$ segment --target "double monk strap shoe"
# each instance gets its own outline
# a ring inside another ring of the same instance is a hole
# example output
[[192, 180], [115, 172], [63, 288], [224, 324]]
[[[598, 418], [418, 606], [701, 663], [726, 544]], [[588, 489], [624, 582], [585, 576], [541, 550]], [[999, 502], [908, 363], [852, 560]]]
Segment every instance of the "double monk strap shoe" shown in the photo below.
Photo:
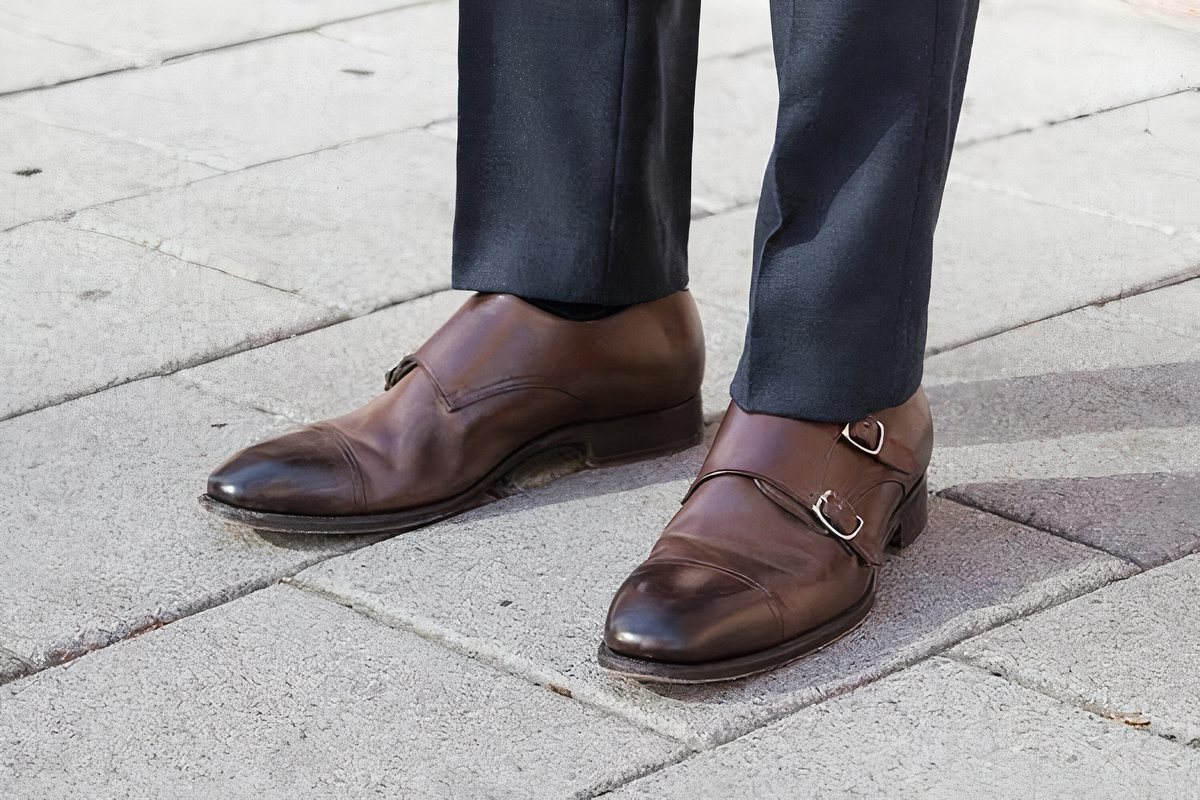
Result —
[[212, 473], [201, 506], [221, 517], [271, 532], [355, 534], [409, 530], [445, 518], [479, 504], [494, 485], [517, 466], [552, 451], [575, 451], [590, 467], [648, 458], [696, 445], [704, 433], [699, 392], [705, 359], [700, 319], [690, 293], [684, 291], [592, 321], [569, 321], [541, 310], [511, 294], [474, 295], [424, 346], [387, 373], [384, 393], [355, 412], [249, 447]]
[[701, 471], [646, 561], [629, 576], [613, 599], [598, 657], [601, 666], [611, 672], [648, 682], [699, 683], [740, 678], [783, 665], [836, 641], [861, 625], [874, 603], [877, 577], [885, 547], [910, 545], [925, 527], [927, 509], [926, 472], [932, 450], [933, 430], [926, 395], [920, 390], [904, 404], [849, 424], [801, 421], [744, 411], [731, 404]]

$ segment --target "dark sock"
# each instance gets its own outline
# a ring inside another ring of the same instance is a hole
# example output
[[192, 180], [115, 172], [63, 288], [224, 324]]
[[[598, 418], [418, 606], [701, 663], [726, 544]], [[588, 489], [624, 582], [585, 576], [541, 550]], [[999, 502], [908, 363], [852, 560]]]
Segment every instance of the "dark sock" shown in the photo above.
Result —
[[629, 305], [617, 305], [613, 306], [600, 304], [566, 302], [528, 298], [521, 298], [527, 302], [542, 310], [564, 319], [575, 321], [591, 321], [601, 319], [617, 313], [630, 307]]

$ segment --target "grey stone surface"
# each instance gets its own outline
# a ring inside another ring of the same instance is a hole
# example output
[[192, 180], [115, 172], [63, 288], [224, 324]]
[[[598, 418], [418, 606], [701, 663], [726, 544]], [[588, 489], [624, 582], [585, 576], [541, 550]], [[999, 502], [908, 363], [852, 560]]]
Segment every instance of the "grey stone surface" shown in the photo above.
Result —
[[[756, 49], [738, 57], [703, 60], [698, 69], [693, 153], [692, 210], [694, 215], [715, 214], [741, 205], [756, 204], [762, 186], [764, 170], [773, 145], [778, 103], [778, 91], [773, 56], [770, 50]], [[749, 270], [749, 261], [738, 267]]]
[[176, 379], [197, 386], [210, 393], [302, 423], [310, 423], [340, 415], [356, 409], [383, 391], [384, 373], [416, 349], [470, 296], [468, 292], [442, 291], [322, 329], [208, 363], [179, 373]]
[[454, 193], [454, 143], [420, 130], [389, 135], [270, 164], [81, 212], [72, 219], [70, 225], [143, 243], [182, 258], [357, 314], [448, 287]]
[[1076, 544], [944, 501], [934, 501], [930, 530], [910, 551], [890, 557], [882, 575], [878, 609], [855, 635], [794, 665], [763, 676], [716, 687], [654, 688], [603, 675], [595, 664], [595, 653], [611, 594], [648, 551], [671, 516], [705, 453], [702, 447], [677, 456], [628, 467], [578, 474], [434, 527], [377, 545], [368, 552], [330, 561], [297, 576], [298, 585], [333, 596], [391, 624], [409, 628], [539, 681], [550, 681], [568, 688], [576, 697], [700, 746], [725, 741], [805, 704], [884, 675], [987, 628], [1129, 574], [1134, 566]]
[[680, 798], [713, 797], [778, 799], [864, 797], [935, 798], [1136, 798], [1173, 797], [1183, 800], [1200, 798], [1200, 753], [1067, 706], [971, 668], [938, 657], [876, 684], [802, 711], [782, 722], [630, 784], [609, 796], [615, 798]]
[[1194, 133], [1200, 125], [1200, 92], [1192, 91], [1125, 107], [1035, 131], [1027, 135], [960, 148], [954, 157], [955, 179], [1063, 207], [1072, 208], [1192, 238], [1200, 237], [1200, 143]]
[[305, 153], [365, 137], [419, 126], [455, 114], [455, 3], [433, 3], [399, 11], [408, 24], [396, 27], [404, 47], [397, 56], [386, 55], [311, 32], [265, 40], [168, 63], [158, 68], [118, 73], [41, 91], [0, 98], [0, 108], [57, 125], [133, 141], [169, 155], [227, 170]]
[[985, 0], [981, 5], [958, 139], [961, 144], [1092, 113], [1200, 85], [1200, 54], [1194, 33], [1164, 26], [1141, 17], [1125, 3], [1090, 0]]
[[1051, 439], [1069, 434], [1137, 429], [1150, 422], [1157, 428], [1186, 427], [1200, 420], [1200, 362], [1189, 362], [1081, 372], [1074, 372], [929, 387], [928, 394], [937, 425], [937, 441], [943, 447], [999, 442]]
[[689, 255], [690, 287], [701, 304], [719, 306], [736, 313], [747, 314], [752, 270], [753, 239], [756, 209], [752, 207], [697, 219], [692, 222], [689, 243]]
[[245, 3], [238, 0], [186, 0], [165, 5], [149, 0], [125, 0], [119, 3], [77, 3], [60, 0], [9, 0], [4, 10], [5, 24], [0, 26], [0, 93], [38, 87], [118, 69], [155, 64], [167, 58], [293, 31], [301, 31], [323, 23], [404, 5], [414, 0], [358, 0], [303, 2], [273, 0]]
[[284, 587], [273, 587], [67, 666], [0, 688], [0, 793], [10, 797], [303, 797], [393, 796], [443, 798], [588, 797], [683, 755], [681, 745], [605, 715], [550, 690], [495, 671], [405, 632], [390, 630], [349, 610]]
[[34, 671], [36, 667], [24, 659], [20, 658], [16, 654], [0, 648], [0, 684], [14, 680]]
[[79, 132], [0, 112], [0, 140], [6, 144], [0, 152], [0, 231], [34, 220], [63, 215], [94, 204], [141, 194], [156, 188], [181, 184], [218, 173], [213, 168], [172, 158], [136, 144], [107, 137]]
[[17, 91], [115, 69], [120, 62], [106, 54], [89, 49], [85, 46], [53, 41], [43, 37], [31, 36], [7, 26], [0, 26], [0, 92]]
[[699, 51], [701, 60], [746, 54], [753, 50], [766, 50], [771, 47], [770, 0], [708, 0], [702, 4]]
[[1200, 550], [1200, 474], [1173, 474], [1130, 475], [1095, 478], [1023, 481], [1012, 483], [971, 484], [955, 487], [944, 493], [947, 497], [1109, 552], [1149, 568]]
[[41, 668], [60, 663], [137, 632], [223, 602], [295, 572], [323, 558], [374, 541], [367, 538], [261, 536], [245, 528], [219, 523], [202, 512], [196, 502], [210, 471], [238, 449], [287, 427], [269, 415], [204, 394], [170, 379], [151, 378], [0, 423], [0, 549], [0, 647]]
[[926, 387], [963, 382], [978, 382], [1064, 372], [1076, 372], [1194, 361], [1200, 351], [1200, 280], [1193, 280], [1103, 304], [1092, 305], [930, 357], [925, 362]]
[[1200, 424], [1181, 427], [1151, 427], [1154, 421], [1148, 418], [1142, 427], [1124, 430], [1071, 434], [1047, 439], [937, 447], [928, 474], [930, 490], [937, 491], [961, 484], [1057, 478], [1080, 478], [1142, 473], [1175, 473], [1200, 471]]
[[24, 226], [0, 235], [0, 315], [11, 334], [0, 337], [0, 363], [4, 364], [4, 379], [0, 383], [0, 419], [141, 376], [159, 374], [236, 350], [258, 345], [340, 318], [336, 310], [111, 237], [76, 230], [55, 221]]
[[1148, 731], [1185, 743], [1200, 743], [1200, 677], [1196, 669], [1196, 655], [1200, 648], [1200, 630], [1194, 623], [1195, 600], [1200, 590], [1200, 556], [1190, 556], [963, 643], [951, 654], [1042, 692], [1108, 716], [1123, 718], [1139, 715], [1149, 717]]
[[1098, 301], [1125, 295], [1200, 271], [1200, 242], [1078, 211], [1054, 207], [953, 182], [947, 186], [936, 238], [928, 343], [935, 352]]

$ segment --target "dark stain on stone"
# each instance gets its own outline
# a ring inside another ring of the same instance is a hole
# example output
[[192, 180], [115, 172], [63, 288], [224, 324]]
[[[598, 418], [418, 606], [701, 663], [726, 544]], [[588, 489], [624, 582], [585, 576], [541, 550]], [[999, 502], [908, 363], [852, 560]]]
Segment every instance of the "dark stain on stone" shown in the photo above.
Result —
[[499, 602], [500, 607], [507, 607], [511, 605], [513, 601], [509, 600], [503, 600]]
[[364, 77], [374, 75], [374, 70], [367, 70], [347, 68], [341, 71], [348, 74]]
[[210, 426], [217, 429], [225, 427], [229, 424], [227, 423], [215, 423]]
[[76, 296], [81, 300], [86, 301], [93, 301], [102, 299], [110, 295], [112, 291], [106, 290], [89, 290], [80, 293]]
[[39, 168], [29, 168], [15, 171], [14, 174], [20, 176], [24, 177], [28, 177], [39, 174], [43, 171]]

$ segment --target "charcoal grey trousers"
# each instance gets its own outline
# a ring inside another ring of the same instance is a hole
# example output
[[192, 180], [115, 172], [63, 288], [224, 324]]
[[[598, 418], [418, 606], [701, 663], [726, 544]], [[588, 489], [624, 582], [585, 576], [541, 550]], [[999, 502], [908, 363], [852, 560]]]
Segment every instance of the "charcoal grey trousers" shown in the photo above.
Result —
[[[744, 410], [807, 419], [848, 422], [906, 401], [921, 383], [934, 232], [960, 108], [978, 0], [772, 0], [772, 27], [780, 100], [774, 146], [766, 171], [756, 223], [749, 321], [743, 354], [730, 392]], [[454, 287], [557, 301], [617, 305], [649, 301], [686, 288], [693, 120], [700, 0], [460, 0], [458, 186], [452, 262]]]

